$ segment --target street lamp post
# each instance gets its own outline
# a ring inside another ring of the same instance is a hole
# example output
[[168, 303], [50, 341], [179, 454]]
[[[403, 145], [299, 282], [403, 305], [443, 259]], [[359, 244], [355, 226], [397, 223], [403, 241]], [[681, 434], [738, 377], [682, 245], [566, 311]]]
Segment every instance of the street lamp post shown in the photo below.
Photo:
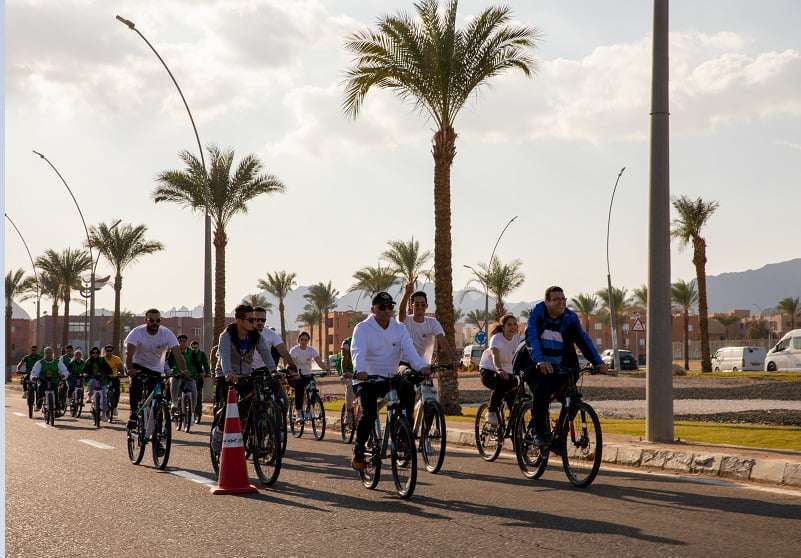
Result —
[[[40, 306], [41, 294], [38, 271], [33, 258], [26, 241], [21, 232], [14, 222], [6, 212], [5, 216], [11, 224], [19, 236], [25, 248], [31, 263], [36, 281], [36, 315], [37, 317], [35, 335], [35, 340], [38, 347], [39, 344], [40, 312]], [[6, 340], [7, 343], [10, 343], [10, 340]]]
[[652, 96], [651, 100], [649, 222], [647, 366], [646, 398], [647, 406], [646, 435], [648, 440], [654, 442], [672, 441], [674, 437], [672, 365], [670, 279], [671, 275], [670, 252], [669, 100], [669, 75], [668, 0], [654, 0], [652, 71]]
[[[204, 326], [203, 337], [203, 344], [210, 355], [210, 348], [213, 343], [212, 292], [211, 261], [211, 218], [206, 207], [204, 227], [204, 292], [203, 315]], [[116, 19], [125, 25], [131, 30], [135, 31], [154, 53], [169, 75], [181, 98], [188, 114], [195, 136], [201, 162], [207, 177], [207, 172], [203, 150], [193, 116], [183, 93], [176, 79], [164, 60], [155, 48], [139, 30], [132, 21], [117, 15]]]
[[626, 167], [622, 167], [618, 175], [615, 183], [610, 201], [608, 216], [606, 243], [607, 274], [608, 288], [608, 295], [610, 311], [613, 355], [614, 371], [620, 371], [620, 363], [619, 350], [617, 338], [617, 322], [612, 288], [609, 253], [609, 243], [611, 220], [611, 214], [614, 198], [619, 181]]
[[[84, 216], [75, 196], [65, 179], [51, 161], [41, 153], [33, 150], [34, 153], [47, 162], [60, 179], [66, 188], [74, 202], [82, 222], [85, 232], [87, 241], [87, 245], [90, 255], [90, 261], [94, 260], [90, 237]], [[92, 322], [91, 317], [94, 313], [94, 300], [95, 280], [94, 269], [91, 273], [90, 284], [91, 293], [90, 306], [89, 339], [92, 340]], [[65, 323], [64, 327], [70, 328], [65, 316]]]

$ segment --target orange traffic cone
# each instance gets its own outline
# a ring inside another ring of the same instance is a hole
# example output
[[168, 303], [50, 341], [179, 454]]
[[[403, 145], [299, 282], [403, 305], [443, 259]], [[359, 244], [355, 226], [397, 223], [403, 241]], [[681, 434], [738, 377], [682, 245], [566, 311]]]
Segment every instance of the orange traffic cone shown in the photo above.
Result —
[[240, 494], [258, 492], [257, 488], [249, 483], [237, 402], [237, 394], [235, 388], [229, 387], [220, 462], [220, 468], [217, 486], [211, 489], [212, 494]]

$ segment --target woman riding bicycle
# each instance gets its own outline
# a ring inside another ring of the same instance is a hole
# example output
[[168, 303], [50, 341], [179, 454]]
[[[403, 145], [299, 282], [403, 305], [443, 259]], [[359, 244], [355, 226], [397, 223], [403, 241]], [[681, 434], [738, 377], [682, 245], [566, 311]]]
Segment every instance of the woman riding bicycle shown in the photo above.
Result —
[[74, 391], [81, 379], [86, 361], [83, 358], [82, 350], [78, 349], [74, 351], [74, 356], [67, 367], [69, 371], [68, 384], [68, 397], [70, 401], [73, 397]]
[[298, 338], [298, 344], [292, 347], [289, 352], [299, 372], [299, 376], [288, 380], [289, 384], [295, 390], [295, 409], [300, 420], [307, 418], [303, 415], [303, 409], [305, 389], [309, 385], [312, 374], [312, 362], [316, 362], [321, 369], [328, 371], [329, 369], [328, 365], [322, 361], [319, 354], [313, 347], [309, 346], [310, 338], [310, 334], [306, 332], [302, 332]]
[[83, 372], [87, 379], [88, 395], [88, 402], [92, 402], [95, 390], [101, 390], [101, 399], [100, 404], [102, 410], [106, 399], [109, 385], [111, 381], [112, 371], [105, 359], [100, 356], [100, 349], [97, 347], [91, 347], [89, 354], [89, 358], [84, 365]]
[[522, 338], [518, 333], [518, 323], [516, 317], [511, 314], [505, 314], [492, 329], [489, 346], [482, 355], [480, 362], [480, 371], [482, 384], [489, 389], [493, 390], [488, 409], [487, 422], [492, 425], [499, 425], [498, 413], [501, 402], [505, 398], [508, 408], [512, 408], [514, 401], [514, 390], [518, 387], [519, 378], [512, 373], [512, 365], [514, 354]]

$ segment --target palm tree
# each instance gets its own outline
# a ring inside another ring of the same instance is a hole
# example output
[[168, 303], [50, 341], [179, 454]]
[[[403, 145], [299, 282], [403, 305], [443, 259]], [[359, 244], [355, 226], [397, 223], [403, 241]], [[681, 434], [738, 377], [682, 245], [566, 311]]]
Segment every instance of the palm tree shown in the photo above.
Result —
[[693, 256], [692, 260], [695, 267], [698, 296], [699, 325], [701, 341], [701, 362], [703, 372], [711, 372], [711, 364], [708, 329], [708, 313], [705, 266], [707, 261], [706, 254], [706, 240], [700, 235], [703, 228], [719, 206], [717, 201], [706, 202], [699, 197], [695, 200], [691, 200], [686, 196], [682, 196], [673, 200], [673, 205], [678, 213], [678, 217], [672, 221], [671, 235], [679, 241], [681, 249], [685, 247], [691, 242], [693, 246]]
[[302, 313], [297, 316], [296, 321], [300, 322], [309, 327], [310, 335], [314, 338], [314, 329], [315, 325], [320, 326], [321, 313], [311, 304], [306, 304]]
[[360, 291], [360, 296], [357, 301], [356, 306], [361, 298], [361, 294], [371, 297], [379, 292], [388, 291], [397, 281], [397, 274], [389, 267], [383, 267], [379, 265], [374, 267], [370, 266], [363, 267], [354, 273], [353, 277], [355, 281], [353, 285], [349, 287], [347, 292], [351, 292]]
[[248, 295], [244, 298], [241, 303], [249, 305], [255, 308], [257, 307], [261, 307], [265, 309], [267, 313], [272, 313], [273, 305], [266, 296], [260, 293], [257, 293]]
[[515, 260], [507, 264], [502, 264], [498, 258], [494, 256], [489, 267], [485, 264], [478, 264], [478, 269], [473, 270], [474, 277], [469, 283], [465, 291], [478, 291], [469, 288], [470, 283], [477, 282], [486, 287], [495, 300], [495, 319], [499, 320], [506, 312], [504, 300], [508, 295], [523, 284], [525, 280], [525, 276], [520, 269], [523, 263], [519, 260]]
[[356, 326], [360, 322], [367, 318], [367, 314], [363, 312], [359, 311], [354, 311], [349, 318], [348, 327], [352, 328]]
[[[52, 299], [51, 316], [51, 333], [52, 331], [51, 346], [55, 349], [57, 346], [57, 325], [59, 310], [59, 304], [62, 292], [62, 288], [60, 280], [56, 275], [51, 275], [48, 271], [43, 270], [39, 272], [40, 296]], [[45, 344], [46, 340], [41, 342]]]
[[418, 276], [424, 274], [426, 271], [425, 265], [430, 261], [432, 256], [430, 251], [420, 251], [419, 241], [412, 239], [408, 241], [388, 241], [389, 249], [382, 253], [382, 258], [386, 260], [389, 264], [389, 269], [394, 275], [399, 276], [407, 283], [415, 281]]
[[114, 312], [112, 332], [112, 346], [119, 348], [121, 337], [121, 293], [123, 281], [123, 272], [127, 266], [134, 263], [143, 256], [161, 251], [164, 247], [161, 242], [146, 240], [147, 226], [120, 223], [115, 226], [102, 223], [90, 229], [89, 238], [91, 245], [101, 253], [114, 269], [115, 273], [114, 286]]
[[723, 325], [726, 331], [726, 338], [729, 339], [729, 328], [741, 320], [741, 318], [735, 315], [717, 315], [714, 319], [718, 321], [722, 325]]
[[[493, 78], [511, 69], [519, 69], [528, 77], [534, 70], [534, 62], [526, 52], [536, 44], [538, 34], [535, 29], [512, 24], [511, 11], [505, 7], [489, 7], [468, 22], [464, 29], [456, 30], [457, 0], [450, 0], [441, 14], [436, 0], [420, 0], [414, 5], [418, 18], [404, 14], [382, 17], [377, 23], [378, 31], [356, 32], [347, 39], [346, 47], [355, 57], [352, 68], [348, 71], [344, 107], [345, 112], [356, 118], [367, 94], [373, 87], [392, 90], [403, 100], [410, 100], [419, 111], [432, 120], [436, 128], [432, 141], [432, 154], [434, 161], [434, 221], [435, 230], [434, 255], [436, 312], [450, 345], [454, 347], [450, 172], [456, 152], [455, 119], [470, 98]], [[445, 411], [459, 414], [457, 373], [453, 371], [440, 374], [440, 392]]]
[[465, 319], [466, 323], [470, 325], [474, 325], [477, 329], [483, 329], [484, 324], [488, 322], [490, 316], [482, 310], [472, 310], [466, 314]]
[[326, 284], [322, 282], [310, 286], [308, 292], [303, 296], [320, 314], [323, 321], [324, 327], [321, 332], [323, 338], [321, 354], [323, 354], [326, 362], [328, 362], [329, 351], [328, 334], [328, 317], [330, 310], [336, 308], [339, 291], [334, 288], [330, 281]]
[[37, 266], [52, 276], [58, 278], [61, 295], [64, 305], [64, 314], [62, 331], [61, 346], [66, 346], [68, 342], [70, 314], [70, 302], [72, 298], [72, 290], [81, 290], [81, 273], [90, 270], [93, 262], [88, 252], [82, 249], [76, 249], [66, 248], [60, 253], [50, 249], [46, 250], [44, 254], [37, 259]]
[[599, 302], [596, 296], [592, 294], [586, 294], [582, 293], [571, 299], [570, 303], [573, 309], [582, 316], [584, 323], [584, 330], [589, 332], [589, 319], [595, 314], [599, 308]]
[[226, 247], [228, 242], [227, 227], [234, 215], [247, 213], [247, 203], [260, 195], [285, 192], [285, 185], [272, 174], [262, 174], [263, 164], [254, 154], [246, 155], [232, 173], [234, 150], [223, 151], [213, 145], [208, 149], [210, 166], [208, 177], [201, 162], [189, 151], [182, 151], [179, 156], [186, 166], [186, 170], [171, 170], [160, 173], [158, 178], [159, 186], [152, 192], [155, 203], [172, 202], [195, 211], [207, 211], [213, 223], [213, 242], [215, 249], [215, 274], [214, 339], [219, 336], [225, 325], [225, 277]]
[[796, 318], [801, 310], [801, 300], [798, 298], [787, 297], [779, 301], [777, 308], [781, 315], [789, 314], [791, 322], [790, 330], [795, 329], [796, 322]]
[[11, 332], [13, 309], [13, 304], [15, 300], [23, 301], [35, 295], [36, 289], [36, 279], [33, 277], [24, 277], [24, 269], [8, 270], [5, 279], [5, 328], [6, 350], [6, 365], [11, 365]]
[[525, 319], [527, 320], [530, 316], [531, 310], [527, 309], [521, 310], [520, 317]]
[[[618, 324], [617, 332], [618, 342], [618, 347], [623, 347], [623, 317], [631, 310], [631, 301], [627, 294], [627, 289], [612, 287], [612, 301], [614, 304], [616, 323]], [[602, 307], [607, 315], [604, 317], [607, 321], [611, 316], [610, 310], [609, 289], [603, 289], [596, 292], [596, 296], [600, 298], [602, 302]]]
[[698, 303], [698, 293], [693, 282], [687, 282], [682, 279], [672, 284], [671, 293], [673, 303], [682, 311], [683, 321], [684, 364], [685, 370], [689, 370], [689, 315], [690, 309]]
[[648, 289], [647, 285], [642, 285], [642, 286], [633, 290], [634, 304], [638, 308], [643, 311], [647, 311], [648, 297]]
[[281, 332], [281, 336], [286, 344], [285, 309], [284, 301], [289, 292], [291, 292], [296, 285], [296, 274], [291, 272], [283, 271], [278, 271], [273, 273], [268, 273], [266, 279], [258, 279], [257, 288], [261, 289], [272, 295], [278, 300]]
[[457, 323], [461, 320], [464, 314], [463, 310], [459, 308], [455, 308], [454, 311], [454, 322]]

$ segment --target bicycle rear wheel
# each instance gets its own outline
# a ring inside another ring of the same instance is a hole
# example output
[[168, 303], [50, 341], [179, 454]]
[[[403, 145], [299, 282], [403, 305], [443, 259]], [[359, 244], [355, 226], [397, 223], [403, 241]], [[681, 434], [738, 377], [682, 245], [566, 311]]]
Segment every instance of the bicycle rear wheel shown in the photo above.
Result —
[[562, 459], [565, 472], [569, 480], [574, 486], [582, 488], [589, 486], [597, 475], [602, 459], [602, 435], [600, 422], [594, 409], [586, 402], [580, 401], [570, 410], [570, 419], [565, 432], [560, 433], [562, 444]]
[[408, 420], [399, 413], [392, 420], [390, 436], [391, 442], [391, 465], [396, 491], [401, 498], [406, 499], [410, 498], [414, 492], [416, 484], [417, 468], [417, 450]]
[[[210, 430], [209, 441], [210, 458], [215, 475], [219, 475], [219, 464], [223, 434], [222, 430], [223, 426], [221, 423], [222, 411], [218, 410], [214, 415], [214, 416]], [[215, 445], [215, 433], [217, 433], [219, 441], [219, 444]]]
[[184, 432], [189, 433], [193, 419], [193, 414], [192, 401], [191, 394], [185, 393], [182, 399], [183, 404], [183, 408], [182, 412], [184, 419], [183, 418], [184, 426]]
[[271, 414], [265, 409], [261, 409], [253, 418], [253, 426], [250, 438], [248, 442], [256, 473], [263, 485], [268, 486], [276, 482], [280, 473], [282, 461], [278, 431]]
[[444, 411], [438, 401], [431, 400], [426, 402], [420, 410], [423, 414], [421, 422], [420, 441], [420, 445], [427, 472], [434, 474], [440, 470], [444, 462], [446, 450], [446, 427]]
[[277, 402], [273, 400], [267, 400], [267, 412], [276, 427], [276, 432], [278, 436], [280, 451], [282, 456], [285, 454], [287, 441], [287, 426], [282, 406]]
[[101, 416], [100, 403], [100, 397], [96, 389], [92, 399], [92, 415], [94, 424], [96, 428], [100, 427]]
[[495, 425], [490, 424], [487, 419], [489, 411], [488, 404], [484, 403], [479, 409], [476, 415], [475, 428], [475, 438], [476, 446], [482, 458], [490, 462], [495, 461], [498, 457], [502, 449], [505, 429], [504, 413], [505, 405], [502, 403], [499, 414], [498, 412], [499, 424]]
[[381, 440], [378, 438], [374, 429], [372, 429], [365, 445], [364, 459], [365, 463], [365, 469], [359, 472], [360, 477], [364, 486], [369, 489], [375, 489], [379, 483], [381, 467]]
[[347, 444], [352, 443], [355, 432], [355, 422], [352, 410], [348, 412], [346, 404], [343, 404], [340, 415], [340, 425], [342, 441]]
[[519, 414], [513, 428], [513, 443], [519, 468], [526, 478], [535, 479], [540, 477], [547, 469], [549, 453], [549, 449], [538, 446], [532, 443], [534, 433], [532, 420], [533, 416], [533, 404], [529, 401], [521, 406]]
[[126, 429], [127, 435], [127, 446], [129, 459], [133, 464], [138, 465], [143, 458], [146, 447], [144, 418], [141, 412], [137, 413], [136, 420], [137, 426], [133, 429]]
[[47, 423], [54, 427], [56, 409], [55, 396], [53, 392], [49, 392], [47, 395], [48, 399], [48, 413], [46, 419]]
[[315, 438], [319, 441], [324, 439], [326, 427], [325, 410], [321, 398], [316, 393], [309, 402], [307, 409], [307, 414], [311, 421], [312, 430]]
[[301, 420], [297, 411], [294, 406], [294, 402], [293, 401], [289, 408], [288, 413], [289, 426], [294, 437], [298, 438], [302, 437], [305, 425], [305, 421]]
[[164, 470], [168, 463], [171, 447], [171, 426], [169, 406], [163, 399], [158, 405], [154, 414], [154, 430], [151, 442], [152, 448], [152, 454], [154, 466], [160, 470]]
[[28, 413], [28, 417], [31, 418], [33, 417], [33, 412], [35, 401], [35, 393], [33, 387], [28, 387], [26, 400], [27, 398]]

